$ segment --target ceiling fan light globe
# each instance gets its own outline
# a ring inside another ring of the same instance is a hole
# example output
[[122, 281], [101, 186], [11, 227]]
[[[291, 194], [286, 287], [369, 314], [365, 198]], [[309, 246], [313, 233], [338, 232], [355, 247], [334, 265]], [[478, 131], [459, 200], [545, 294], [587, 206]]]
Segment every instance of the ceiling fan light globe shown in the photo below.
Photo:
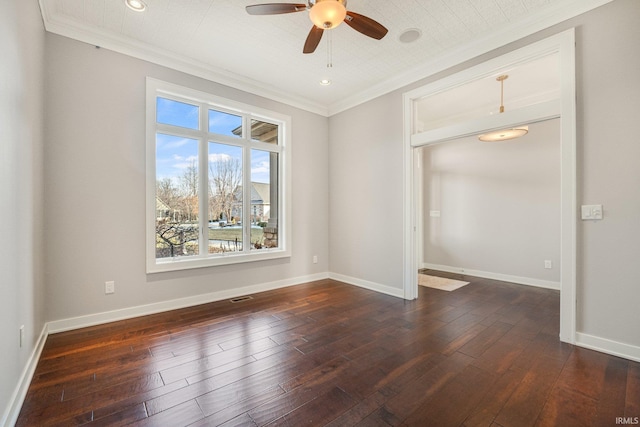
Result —
[[315, 5], [310, 9], [309, 16], [314, 25], [318, 27], [318, 28], [327, 29], [335, 28], [343, 22], [346, 16], [346, 9], [342, 0], [317, 0]]

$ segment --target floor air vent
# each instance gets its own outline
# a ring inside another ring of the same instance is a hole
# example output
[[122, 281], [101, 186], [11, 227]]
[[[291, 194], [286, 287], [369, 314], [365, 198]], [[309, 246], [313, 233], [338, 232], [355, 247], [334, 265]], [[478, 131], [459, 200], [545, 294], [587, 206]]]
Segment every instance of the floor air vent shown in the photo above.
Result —
[[243, 301], [254, 299], [250, 296], [242, 296], [240, 297], [235, 298], [228, 300], [232, 303], [244, 302]]

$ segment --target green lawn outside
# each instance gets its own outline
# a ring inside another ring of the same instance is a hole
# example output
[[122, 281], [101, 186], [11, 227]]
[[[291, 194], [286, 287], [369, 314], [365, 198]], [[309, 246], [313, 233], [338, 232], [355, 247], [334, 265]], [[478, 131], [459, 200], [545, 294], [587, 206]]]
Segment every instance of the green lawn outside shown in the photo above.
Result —
[[[242, 228], [229, 227], [227, 228], [217, 228], [209, 229], [209, 239], [218, 240], [222, 240], [235, 241], [237, 237], [239, 242], [242, 241]], [[255, 228], [251, 227], [251, 242], [261, 241], [263, 237], [263, 228]]]

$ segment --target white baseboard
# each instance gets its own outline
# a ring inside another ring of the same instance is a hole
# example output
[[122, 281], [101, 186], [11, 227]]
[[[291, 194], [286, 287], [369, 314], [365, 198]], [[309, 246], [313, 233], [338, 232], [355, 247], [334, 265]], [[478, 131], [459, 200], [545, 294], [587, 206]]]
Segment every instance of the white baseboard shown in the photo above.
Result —
[[421, 268], [429, 269], [453, 273], [462, 274], [495, 280], [503, 281], [549, 289], [560, 290], [560, 282], [542, 280], [518, 276], [507, 275], [503, 274], [463, 268], [429, 263], [422, 263]]
[[237, 297], [244, 295], [252, 294], [329, 278], [328, 272], [305, 276], [238, 288], [220, 291], [149, 304], [71, 318], [52, 321], [49, 322], [49, 333], [56, 333], [121, 320], [173, 310]]
[[335, 280], [371, 290], [389, 295], [400, 298], [404, 298], [404, 290], [400, 288], [395, 288], [387, 286], [382, 284], [339, 274], [335, 273], [329, 273], [329, 278]]
[[608, 354], [639, 362], [640, 362], [640, 346], [636, 346], [618, 342], [584, 333], [576, 332], [576, 345], [582, 347]]
[[38, 363], [48, 334], [48, 325], [45, 324], [39, 336], [35, 346], [23, 370], [16, 387], [5, 410], [5, 412], [0, 422], [0, 426], [7, 427], [14, 426], [17, 421], [18, 417]]

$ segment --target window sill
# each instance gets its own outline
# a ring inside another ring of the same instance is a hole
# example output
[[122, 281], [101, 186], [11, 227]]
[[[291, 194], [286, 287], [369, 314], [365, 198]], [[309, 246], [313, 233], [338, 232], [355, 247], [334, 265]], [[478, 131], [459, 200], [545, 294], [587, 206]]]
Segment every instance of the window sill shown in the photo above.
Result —
[[220, 266], [261, 261], [284, 258], [289, 258], [291, 255], [290, 251], [281, 249], [263, 249], [258, 253], [238, 254], [231, 253], [217, 256], [204, 258], [198, 257], [182, 257], [159, 261], [152, 259], [148, 261], [147, 268], [147, 274], [167, 272]]

